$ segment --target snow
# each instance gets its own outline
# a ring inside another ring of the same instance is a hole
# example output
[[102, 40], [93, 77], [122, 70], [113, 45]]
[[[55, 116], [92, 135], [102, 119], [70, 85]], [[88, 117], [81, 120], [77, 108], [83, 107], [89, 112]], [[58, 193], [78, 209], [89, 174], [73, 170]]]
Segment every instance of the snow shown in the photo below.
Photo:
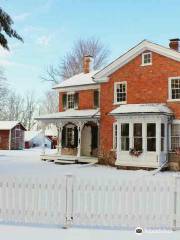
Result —
[[40, 131], [25, 131], [25, 141], [29, 141], [36, 137], [40, 134]]
[[97, 84], [97, 83], [93, 81], [93, 75], [97, 73], [97, 71], [92, 71], [89, 73], [81, 73], [74, 76], [68, 79], [63, 81], [59, 84], [53, 87], [53, 89], [57, 89], [61, 88], [77, 86], [88, 85]]
[[141, 239], [142, 240], [176, 240], [180, 239], [180, 231], [171, 232], [173, 231], [146, 231], [139, 235], [134, 232], [136, 231], [130, 231], [110, 230], [88, 229], [74, 229], [72, 228], [68, 229], [64, 229], [48, 227], [27, 226], [5, 225], [0, 225], [0, 239], [5, 240], [25, 240], [23, 239], [30, 240], [41, 240], [39, 239], [48, 240], [52, 240], [50, 239], [57, 240], [114, 240], [118, 239], [137, 240]]
[[[25, 176], [48, 176], [53, 176], [62, 174], [64, 175], [68, 174], [72, 174], [85, 177], [99, 177], [103, 178], [112, 177], [124, 178], [128, 177], [132, 178], [137, 177], [142, 177], [151, 175], [151, 171], [137, 170], [138, 171], [122, 170], [117, 170], [116, 168], [112, 167], [103, 166], [90, 164], [80, 164], [64, 165], [56, 164], [52, 162], [45, 162], [40, 160], [40, 156], [42, 152], [41, 148], [31, 148], [33, 149], [15, 150], [0, 150], [0, 175], [7, 175], [14, 176], [12, 175]], [[166, 175], [180, 175], [179, 173], [173, 172], [160, 172], [155, 175], [161, 174]], [[51, 149], [46, 148], [46, 154], [55, 154], [57, 150]]]
[[15, 127], [19, 122], [15, 121], [0, 121], [0, 130], [9, 130]]
[[96, 117], [100, 115], [99, 110], [91, 109], [86, 110], [82, 110], [68, 109], [68, 110], [61, 112], [54, 113], [40, 116], [36, 118], [37, 120], [50, 119], [60, 119], [77, 118], [89, 118]]
[[117, 108], [112, 111], [111, 112], [112, 115], [119, 114], [137, 113], [161, 113], [172, 114], [172, 111], [164, 104], [125, 104], [127, 105], [123, 105]]

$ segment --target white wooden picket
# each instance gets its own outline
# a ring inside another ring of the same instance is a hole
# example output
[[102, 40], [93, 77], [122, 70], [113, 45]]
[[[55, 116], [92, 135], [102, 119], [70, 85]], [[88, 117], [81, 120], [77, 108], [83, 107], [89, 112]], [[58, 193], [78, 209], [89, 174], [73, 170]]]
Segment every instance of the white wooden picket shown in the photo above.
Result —
[[175, 225], [176, 223], [175, 229], [180, 229], [180, 177], [176, 178], [176, 193], [175, 193], [176, 195], [176, 199], [174, 205], [175, 203], [175, 208], [174, 206], [175, 212]]
[[117, 176], [108, 178], [100, 176], [95, 177], [71, 175], [44, 177], [24, 177], [0, 176], [0, 221], [4, 222], [30, 224], [50, 224], [62, 226], [98, 227], [119, 228], [133, 229], [139, 226], [143, 228], [164, 229], [180, 229], [180, 178], [174, 177], [167, 174], [152, 176], [127, 177], [124, 173], [124, 177], [117, 178]]
[[86, 178], [74, 177], [73, 184], [74, 182], [73, 213], [73, 221], [74, 225], [81, 226], [106, 227], [129, 228], [135, 228], [138, 226], [145, 228], [171, 229], [173, 226], [173, 204], [174, 178], [166, 177], [157, 177], [154, 176], [150, 177], [144, 177], [136, 179], [132, 179], [126, 178], [118, 180], [110, 179], [95, 178], [91, 179]]
[[36, 178], [28, 177], [24, 178], [20, 177], [0, 176], [0, 221], [4, 222], [8, 222], [28, 224], [53, 224], [64, 225], [66, 216], [66, 177], [64, 176], [56, 178]]

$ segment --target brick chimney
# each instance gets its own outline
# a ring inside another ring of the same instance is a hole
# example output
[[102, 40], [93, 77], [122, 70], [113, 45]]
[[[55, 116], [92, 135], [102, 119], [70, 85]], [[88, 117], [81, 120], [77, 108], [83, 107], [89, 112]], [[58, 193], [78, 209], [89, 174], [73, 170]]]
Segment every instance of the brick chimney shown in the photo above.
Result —
[[93, 70], [93, 57], [90, 55], [86, 55], [85, 57], [84, 55], [83, 62], [83, 71], [85, 74], [88, 73]]
[[172, 49], [177, 50], [175, 51], [179, 51], [180, 49], [180, 39], [178, 38], [174, 38], [176, 39], [170, 39], [169, 47]]

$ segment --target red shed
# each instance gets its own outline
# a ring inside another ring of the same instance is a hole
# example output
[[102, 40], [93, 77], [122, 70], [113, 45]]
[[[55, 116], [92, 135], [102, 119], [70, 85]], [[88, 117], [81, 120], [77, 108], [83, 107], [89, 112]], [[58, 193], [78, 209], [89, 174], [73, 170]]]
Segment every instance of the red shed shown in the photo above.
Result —
[[15, 121], [0, 121], [0, 150], [19, 150], [24, 148], [24, 131], [26, 131], [26, 130], [23, 125], [19, 122]]

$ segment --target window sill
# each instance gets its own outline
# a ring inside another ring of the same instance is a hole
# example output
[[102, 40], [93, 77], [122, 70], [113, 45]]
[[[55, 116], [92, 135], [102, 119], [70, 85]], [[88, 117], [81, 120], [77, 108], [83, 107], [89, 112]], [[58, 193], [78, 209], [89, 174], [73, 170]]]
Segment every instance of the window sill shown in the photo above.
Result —
[[168, 99], [167, 102], [180, 102], [180, 99]]
[[122, 105], [127, 104], [127, 101], [123, 101], [125, 102], [114, 102], [113, 105]]
[[145, 64], [141, 64], [140, 66], [151, 66], [152, 64], [153, 63], [149, 63]]

